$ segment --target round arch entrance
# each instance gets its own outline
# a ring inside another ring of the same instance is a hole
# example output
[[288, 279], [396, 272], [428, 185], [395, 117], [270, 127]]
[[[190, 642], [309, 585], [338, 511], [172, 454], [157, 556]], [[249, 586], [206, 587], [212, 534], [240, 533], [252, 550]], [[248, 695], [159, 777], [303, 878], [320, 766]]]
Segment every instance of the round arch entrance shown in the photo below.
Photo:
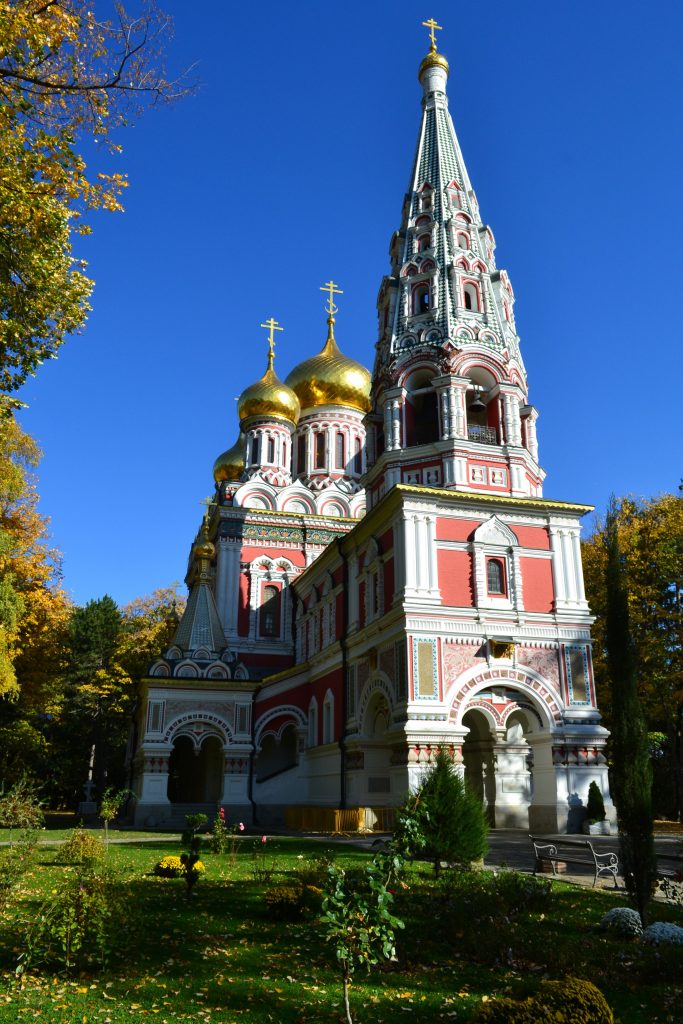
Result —
[[205, 737], [198, 749], [190, 736], [182, 735], [175, 738], [169, 762], [168, 799], [173, 803], [218, 803], [221, 799], [223, 779], [223, 765], [224, 759], [223, 744], [219, 737], [212, 735]]

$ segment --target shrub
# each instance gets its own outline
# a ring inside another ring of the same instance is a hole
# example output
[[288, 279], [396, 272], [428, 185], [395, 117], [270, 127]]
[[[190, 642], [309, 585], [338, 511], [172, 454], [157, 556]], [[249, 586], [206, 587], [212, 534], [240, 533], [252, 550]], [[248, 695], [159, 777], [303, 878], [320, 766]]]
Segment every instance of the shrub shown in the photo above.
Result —
[[6, 792], [2, 791], [0, 795], [0, 827], [23, 830], [41, 828], [44, 823], [44, 818], [37, 792], [33, 784], [25, 778], [22, 778]]
[[642, 935], [643, 941], [653, 945], [668, 944], [683, 945], [683, 927], [674, 924], [663, 922], [656, 922], [645, 928]]
[[109, 950], [110, 888], [108, 875], [102, 871], [86, 870], [66, 873], [39, 910], [33, 926], [27, 938], [27, 949], [21, 957], [17, 973], [21, 975], [26, 967], [38, 962], [63, 965], [67, 970], [105, 964]]
[[600, 923], [601, 930], [608, 930], [624, 937], [637, 937], [641, 935], [643, 931], [640, 915], [636, 911], [631, 908], [621, 907], [614, 907], [605, 914]]
[[587, 820], [589, 824], [593, 824], [604, 821], [606, 816], [602, 792], [596, 782], [592, 781], [589, 787], [587, 803]]
[[615, 1024], [611, 1009], [599, 989], [589, 981], [569, 977], [561, 981], [543, 981], [538, 991], [524, 1001], [508, 999], [493, 1000], [480, 1007], [474, 1019], [479, 1024], [556, 1024], [561, 1021], [565, 1024]]
[[276, 914], [278, 918], [297, 919], [303, 914], [303, 890], [302, 886], [278, 885], [267, 890], [264, 898], [268, 908]]
[[328, 872], [334, 862], [334, 851], [306, 858], [301, 855], [301, 861], [297, 866], [297, 872], [300, 883], [304, 886], [310, 886], [320, 888], [326, 883]]
[[422, 852], [434, 862], [435, 874], [439, 874], [442, 860], [450, 864], [467, 865], [482, 859], [487, 849], [488, 826], [482, 802], [454, 769], [451, 759], [443, 749], [436, 756], [434, 764], [424, 779], [417, 793], [409, 798], [398, 818], [396, 833], [396, 845], [399, 850], [406, 850], [413, 856]]
[[99, 838], [81, 829], [72, 830], [71, 836], [63, 843], [58, 857], [60, 861], [89, 865], [93, 865], [101, 861], [105, 853], [105, 848]]

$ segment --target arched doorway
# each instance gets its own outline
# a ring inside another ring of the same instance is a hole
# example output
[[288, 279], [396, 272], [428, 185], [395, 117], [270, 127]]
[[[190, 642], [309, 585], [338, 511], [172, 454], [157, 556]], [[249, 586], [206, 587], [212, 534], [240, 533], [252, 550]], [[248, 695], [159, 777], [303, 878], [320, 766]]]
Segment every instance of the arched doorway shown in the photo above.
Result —
[[181, 735], [175, 739], [169, 762], [168, 799], [173, 803], [217, 803], [221, 800], [223, 777], [223, 743], [218, 736], [206, 736], [198, 750], [190, 737]]
[[482, 801], [485, 807], [490, 824], [495, 826], [496, 788], [494, 750], [494, 741], [489, 723], [486, 716], [482, 711], [470, 710], [463, 717], [463, 724], [469, 730], [465, 738], [462, 749], [464, 765], [464, 776], [466, 782]]
[[383, 806], [390, 803], [391, 791], [391, 776], [390, 772], [391, 750], [385, 737], [391, 721], [391, 709], [385, 693], [377, 692], [370, 698], [363, 720], [364, 747], [365, 753], [364, 765], [367, 790], [367, 800], [369, 805]]
[[271, 733], [266, 735], [262, 741], [261, 747], [255, 759], [255, 769], [256, 781], [261, 783], [297, 765], [297, 751], [298, 747], [296, 727], [292, 724], [284, 729], [279, 739]]

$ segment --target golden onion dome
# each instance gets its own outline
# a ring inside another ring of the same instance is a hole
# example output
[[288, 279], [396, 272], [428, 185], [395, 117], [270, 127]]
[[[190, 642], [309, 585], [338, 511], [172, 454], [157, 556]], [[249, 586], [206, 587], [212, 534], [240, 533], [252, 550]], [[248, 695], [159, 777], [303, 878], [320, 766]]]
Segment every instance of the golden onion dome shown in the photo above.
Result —
[[207, 559], [212, 560], [215, 556], [216, 552], [214, 544], [209, 540], [205, 530], [203, 530], [202, 535], [196, 543], [194, 547], [194, 554], [197, 559]]
[[434, 47], [421, 62], [418, 73], [418, 79], [421, 80], [423, 72], [432, 67], [441, 67], [445, 72], [447, 76], [449, 72], [449, 65], [447, 60], [444, 55], [438, 52]]
[[330, 316], [328, 320], [328, 338], [321, 352], [297, 365], [286, 378], [286, 383], [296, 393], [302, 409], [314, 408], [325, 405], [344, 406], [354, 408], [364, 413], [370, 410], [371, 373], [361, 364], [343, 355], [336, 342], [333, 329], [334, 317]]
[[245, 469], [244, 453], [245, 449], [245, 435], [240, 431], [237, 442], [229, 449], [220, 455], [216, 460], [213, 467], [213, 474], [215, 482], [219, 483], [225, 481], [238, 481]]
[[240, 396], [238, 404], [238, 412], [241, 423], [253, 416], [272, 417], [285, 420], [295, 425], [298, 421], [300, 413], [300, 405], [297, 396], [291, 388], [281, 382], [273, 368], [274, 357], [271, 349], [269, 353], [267, 370], [258, 381], [245, 389]]

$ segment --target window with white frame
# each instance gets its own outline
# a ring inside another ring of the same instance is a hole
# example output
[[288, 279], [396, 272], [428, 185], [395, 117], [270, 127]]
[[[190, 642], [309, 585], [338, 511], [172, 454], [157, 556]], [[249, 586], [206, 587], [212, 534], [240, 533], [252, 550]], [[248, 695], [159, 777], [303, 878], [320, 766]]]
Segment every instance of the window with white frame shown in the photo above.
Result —
[[334, 698], [332, 692], [328, 690], [325, 697], [323, 705], [323, 744], [332, 743], [334, 739]]
[[312, 698], [309, 706], [308, 715], [308, 746], [312, 747], [316, 746], [318, 742], [317, 707], [317, 702], [315, 698]]

